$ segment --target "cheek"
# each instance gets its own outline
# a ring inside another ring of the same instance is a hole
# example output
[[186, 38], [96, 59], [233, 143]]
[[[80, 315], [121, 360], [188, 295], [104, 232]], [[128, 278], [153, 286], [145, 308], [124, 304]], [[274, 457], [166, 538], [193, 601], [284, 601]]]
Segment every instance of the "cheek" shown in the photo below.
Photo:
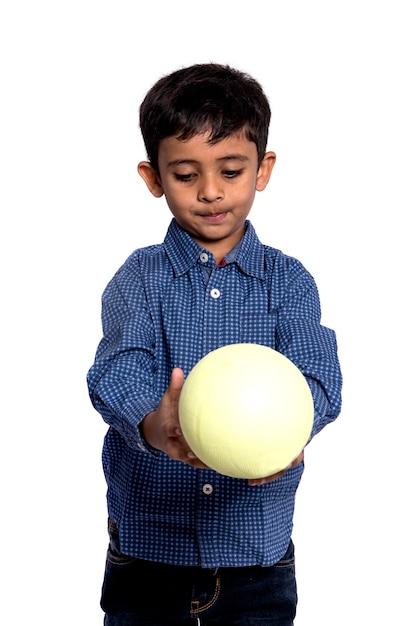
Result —
[[179, 214], [187, 212], [191, 204], [190, 194], [185, 190], [182, 192], [177, 191], [174, 193], [169, 190], [165, 192], [165, 198], [168, 206], [173, 213], [177, 213]]
[[250, 187], [244, 191], [244, 190], [235, 198], [238, 204], [239, 203], [243, 208], [243, 209], [247, 208], [247, 209], [251, 208], [252, 205], [254, 200], [256, 189], [255, 191], [255, 187]]

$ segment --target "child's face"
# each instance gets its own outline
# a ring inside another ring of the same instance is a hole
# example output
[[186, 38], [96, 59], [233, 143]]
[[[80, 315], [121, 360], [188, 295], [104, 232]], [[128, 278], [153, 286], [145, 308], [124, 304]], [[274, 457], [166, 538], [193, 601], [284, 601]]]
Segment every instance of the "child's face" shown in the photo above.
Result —
[[197, 135], [187, 140], [179, 140], [175, 137], [166, 138], [161, 142], [159, 150], [159, 176], [147, 162], [140, 162], [138, 170], [152, 193], [158, 197], [164, 194], [169, 207], [178, 224], [185, 230], [201, 245], [212, 252], [218, 261], [238, 243], [244, 233], [244, 223], [251, 209], [256, 191], [261, 191], [266, 187], [275, 161], [275, 155], [271, 152], [267, 153], [259, 168], [256, 145], [247, 139], [242, 132], [214, 144], [208, 143], [206, 134]]

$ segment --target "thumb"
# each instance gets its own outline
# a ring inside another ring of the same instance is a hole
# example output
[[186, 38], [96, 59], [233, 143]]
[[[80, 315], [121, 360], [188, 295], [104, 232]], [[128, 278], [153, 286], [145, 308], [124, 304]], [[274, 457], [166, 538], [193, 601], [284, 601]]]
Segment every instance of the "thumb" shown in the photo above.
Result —
[[174, 412], [176, 421], [175, 428], [173, 432], [174, 435], [177, 436], [181, 435], [181, 431], [178, 424], [178, 407], [181, 390], [183, 386], [184, 380], [184, 374], [181, 368], [174, 368], [172, 371], [170, 382], [165, 396], [169, 404], [171, 412]]
[[173, 399], [178, 399], [179, 396], [184, 383], [184, 374], [182, 368], [174, 368], [172, 371], [169, 387], [170, 394]]

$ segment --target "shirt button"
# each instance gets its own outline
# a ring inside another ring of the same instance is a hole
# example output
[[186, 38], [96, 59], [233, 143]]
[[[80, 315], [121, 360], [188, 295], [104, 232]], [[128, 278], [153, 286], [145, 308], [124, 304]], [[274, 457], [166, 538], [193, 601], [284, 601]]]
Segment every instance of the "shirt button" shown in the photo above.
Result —
[[203, 492], [205, 495], [209, 495], [212, 494], [213, 490], [213, 486], [210, 484], [205, 484], [203, 487]]
[[207, 263], [209, 259], [209, 257], [207, 253], [206, 252], [202, 252], [200, 255], [200, 261], [203, 263]]
[[220, 291], [217, 289], [215, 288], [210, 291], [211, 298], [212, 297], [214, 299], [218, 299], [220, 296]]

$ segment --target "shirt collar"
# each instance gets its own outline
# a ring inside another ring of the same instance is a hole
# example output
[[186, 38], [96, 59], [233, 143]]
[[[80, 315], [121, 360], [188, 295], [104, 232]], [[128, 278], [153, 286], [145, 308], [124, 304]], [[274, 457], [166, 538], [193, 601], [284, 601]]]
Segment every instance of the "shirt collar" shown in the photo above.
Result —
[[[164, 242], [164, 246], [168, 257], [173, 267], [176, 276], [184, 274], [199, 261], [199, 257], [202, 252], [202, 247], [197, 244], [188, 233], [181, 228], [173, 218], [170, 224]], [[251, 223], [247, 220], [245, 224], [245, 233], [238, 246], [231, 252], [235, 258], [231, 258], [227, 255], [227, 262], [234, 261], [241, 269], [244, 273], [257, 278], [263, 279], [265, 274], [264, 267], [264, 249]]]

